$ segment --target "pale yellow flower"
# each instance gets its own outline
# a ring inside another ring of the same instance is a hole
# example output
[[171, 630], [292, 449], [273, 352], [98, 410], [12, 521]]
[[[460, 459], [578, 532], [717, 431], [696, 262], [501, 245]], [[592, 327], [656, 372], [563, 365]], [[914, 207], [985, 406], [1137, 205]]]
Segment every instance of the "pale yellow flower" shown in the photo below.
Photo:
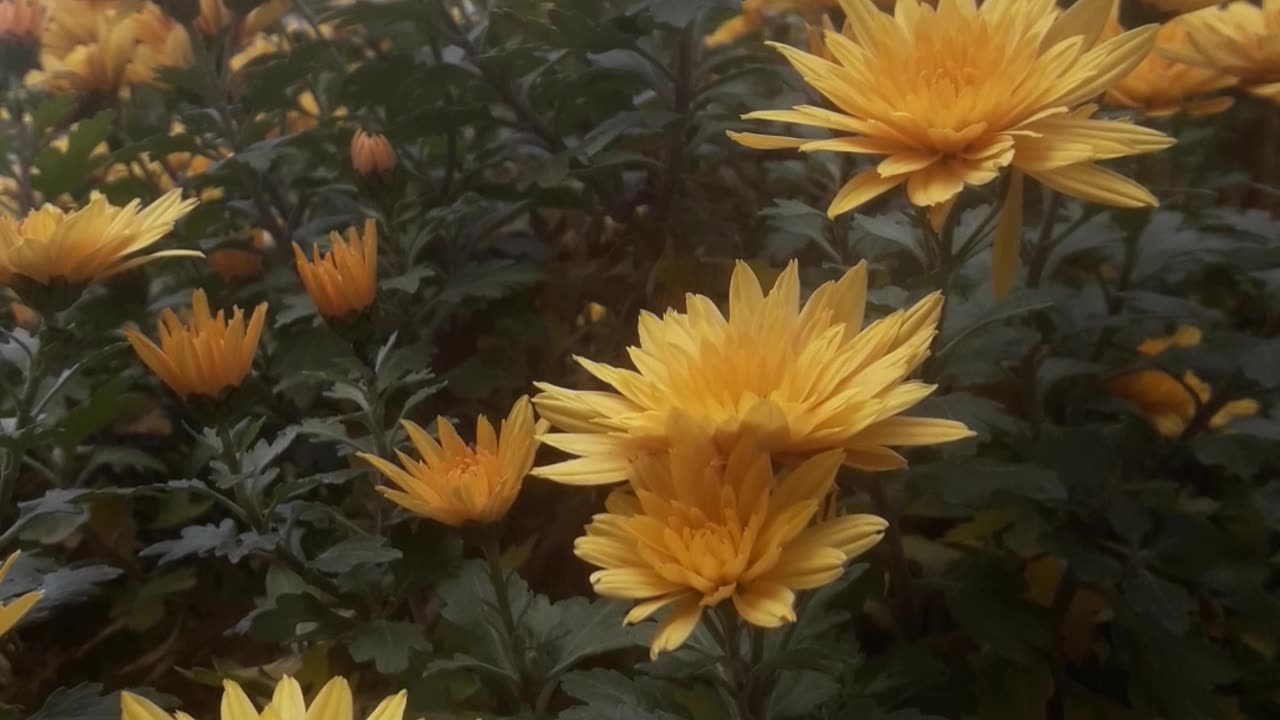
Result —
[[156, 84], [155, 74], [157, 69], [164, 67], [186, 68], [192, 64], [194, 57], [191, 41], [186, 29], [170, 17], [156, 3], [148, 2], [136, 13], [131, 16], [138, 44], [129, 66], [128, 78], [131, 83]]
[[663, 318], [646, 312], [639, 319], [639, 346], [627, 349], [636, 371], [613, 367], [578, 357], [578, 363], [617, 392], [579, 391], [536, 382], [542, 392], [534, 401], [543, 417], [565, 432], [546, 435], [543, 442], [580, 458], [533, 470], [534, 474], [570, 484], [603, 484], [628, 479], [636, 456], [664, 452], [670, 447], [669, 418], [679, 411], [728, 451], [744, 433], [755, 437], [764, 450], [798, 458], [833, 449], [845, 450], [847, 464], [866, 470], [902, 469], [907, 461], [890, 448], [940, 444], [974, 434], [958, 421], [900, 415], [932, 393], [936, 386], [909, 378], [929, 354], [944, 300], [938, 292], [863, 328], [867, 275], [864, 262], [850, 269], [840, 280], [820, 285], [802, 306], [797, 263], [790, 263], [766, 296], [750, 266], [739, 261], [732, 275], [727, 318], [707, 296], [687, 295], [687, 312], [668, 310]]
[[122, 207], [112, 205], [99, 193], [93, 193], [89, 204], [81, 209], [68, 213], [53, 205], [46, 204], [20, 221], [0, 215], [0, 283], [9, 284], [20, 277], [46, 286], [58, 277], [74, 284], [97, 282], [162, 257], [204, 257], [199, 251], [183, 250], [145, 251], [171, 231], [176, 221], [186, 215], [197, 203], [193, 200], [182, 200], [180, 192], [174, 190], [144, 208], [137, 199]]
[[[353, 696], [348, 682], [341, 676], [330, 679], [308, 706], [298, 682], [287, 674], [277, 682], [271, 701], [260, 713], [243, 689], [235, 681], [225, 680], [220, 712], [220, 720], [355, 720]], [[191, 716], [181, 712], [170, 715], [146, 698], [127, 692], [121, 692], [121, 720], [192, 720]], [[402, 720], [407, 701], [407, 693], [403, 691], [382, 700], [366, 720]]]
[[304, 286], [320, 312], [326, 318], [337, 319], [363, 310], [373, 303], [377, 292], [377, 228], [375, 220], [367, 219], [361, 235], [354, 227], [348, 228], [346, 240], [336, 231], [330, 233], [330, 251], [322, 255], [317, 244], [312, 246], [312, 257], [309, 261], [297, 243], [293, 245], [297, 269]]
[[163, 310], [158, 323], [159, 347], [134, 327], [125, 330], [126, 338], [141, 360], [168, 386], [181, 397], [200, 396], [216, 398], [225, 391], [239, 386], [250, 373], [266, 317], [267, 303], [257, 305], [247, 324], [242, 310], [235, 306], [229, 322], [221, 309], [216, 316], [211, 313], [205, 292], [200, 288], [193, 293], [191, 319], [185, 325], [171, 309]]
[[875, 515], [852, 515], [821, 520], [820, 510], [833, 489], [844, 454], [837, 449], [815, 455], [777, 479], [769, 456], [750, 436], [743, 436], [723, 461], [717, 444], [700, 434], [699, 425], [676, 416], [670, 433], [675, 439], [669, 453], [639, 459], [630, 485], [610, 495], [606, 512], [595, 516], [575, 545], [575, 554], [602, 569], [589, 576], [595, 592], [605, 597], [639, 601], [626, 618], [628, 624], [644, 620], [662, 608], [673, 606], [651, 642], [651, 656], [680, 647], [696, 627], [704, 610], [730, 600], [741, 619], [759, 627], [774, 628], [796, 620], [794, 606], [796, 591], [815, 589], [839, 579], [848, 561], [870, 549], [882, 538], [888, 523]]
[[49, 30], [46, 34], [41, 54], [42, 72], [28, 77], [28, 84], [45, 85], [57, 92], [70, 91], [101, 94], [113, 97], [127, 84], [130, 65], [138, 42], [137, 27], [128, 11], [114, 9], [94, 10], [92, 4], [73, 0], [51, 0]]
[[[15, 626], [34, 606], [43, 596], [43, 591], [33, 591], [22, 595], [5, 602], [0, 602], [0, 636], [2, 636]], [[0, 582], [5, 576], [19, 557], [20, 552], [15, 552], [8, 557], [0, 568]]]
[[1220, 7], [1210, 7], [1181, 17], [1191, 37], [1191, 50], [1166, 52], [1176, 59], [1209, 67], [1238, 79], [1242, 88], [1251, 93], [1274, 102], [1280, 102], [1280, 0], [1263, 0], [1261, 6], [1241, 0], [1237, 0]]
[[[1097, 161], [1156, 151], [1175, 142], [1162, 133], [1128, 123], [1093, 119], [1088, 103], [1139, 64], [1153, 45], [1155, 27], [1144, 27], [1099, 43], [1115, 0], [1082, 0], [1060, 14], [1053, 0], [992, 0], [977, 6], [974, 0], [940, 0], [936, 9], [913, 0], [900, 0], [893, 15], [878, 10], [871, 0], [839, 0], [848, 17], [844, 33], [826, 32], [824, 45], [831, 61], [786, 45], [774, 44], [810, 86], [822, 93], [836, 109], [808, 105], [746, 114], [745, 119], [784, 122], [833, 130], [837, 137], [823, 139], [730, 132], [730, 137], [751, 148], [827, 151], [884, 157], [876, 166], [857, 173], [837, 192], [827, 211], [831, 217], [851, 211], [902, 185], [911, 204], [927, 209], [935, 229], [941, 228], [965, 187], [987, 185], [1011, 169], [1014, 175], [1005, 202], [1005, 228], [1021, 228], [1021, 173], [1030, 175], [1049, 188], [1085, 200], [1120, 207], [1152, 206], [1157, 201], [1142, 185], [1098, 165]], [[1016, 264], [1017, 237], [1008, 232], [997, 234], [995, 252], [997, 292], [1008, 290]]]
[[484, 415], [478, 418], [474, 448], [467, 445], [444, 417], [437, 418], [438, 443], [422, 428], [409, 420], [401, 422], [421, 459], [417, 460], [402, 452], [396, 451], [400, 466], [369, 453], [358, 454], [400, 489], [377, 488], [384, 496], [413, 513], [456, 528], [469, 523], [490, 524], [503, 517], [513, 504], [533, 463], [543, 425], [535, 422], [528, 397], [522, 397], [515, 404], [497, 433]]
[[[1160, 117], [1183, 113], [1194, 117], [1220, 112], [1232, 106], [1232, 97], [1215, 94], [1235, 84], [1235, 79], [1212, 69], [1173, 60], [1166, 53], [1184, 53], [1194, 51], [1185, 24], [1181, 19], [1174, 19], [1161, 26], [1157, 36], [1155, 49], [1131, 72], [1109, 89], [1105, 97], [1110, 102], [1137, 110], [1146, 116]], [[1110, 37], [1120, 34], [1123, 30], [1113, 18], [1107, 33]]]

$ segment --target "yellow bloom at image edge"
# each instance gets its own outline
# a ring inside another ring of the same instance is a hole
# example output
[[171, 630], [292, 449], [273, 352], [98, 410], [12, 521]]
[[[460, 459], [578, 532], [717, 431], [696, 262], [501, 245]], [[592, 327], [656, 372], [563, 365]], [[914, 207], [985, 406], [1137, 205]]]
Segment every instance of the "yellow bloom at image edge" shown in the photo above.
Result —
[[10, 283], [19, 276], [46, 286], [58, 277], [75, 284], [98, 282], [120, 273], [164, 257], [204, 257], [201, 252], [190, 250], [170, 250], [144, 252], [171, 231], [175, 223], [197, 205], [195, 200], [183, 200], [181, 190], [173, 190], [144, 208], [137, 199], [122, 207], [113, 205], [101, 194], [93, 192], [88, 206], [68, 213], [53, 204], [46, 204], [20, 220], [0, 215], [0, 283]]
[[[0, 636], [2, 636], [15, 626], [36, 604], [44, 596], [42, 591], [33, 591], [7, 601], [0, 601]], [[0, 568], [0, 583], [19, 557], [20, 552], [15, 552], [8, 557]]]
[[[298, 681], [289, 676], [284, 676], [277, 683], [270, 701], [260, 714], [252, 701], [238, 683], [225, 679], [219, 720], [258, 720], [265, 717], [274, 720], [354, 720], [354, 701], [350, 686], [344, 677], [334, 677], [325, 685], [308, 706]], [[171, 715], [146, 698], [127, 692], [121, 692], [121, 720], [191, 720], [190, 715], [180, 712]], [[407, 701], [407, 693], [403, 691], [382, 700], [369, 715], [367, 720], [402, 720]]]
[[[1121, 374], [1107, 381], [1105, 387], [1110, 394], [1128, 401], [1163, 436], [1173, 438], [1185, 432], [1201, 405], [1212, 400], [1212, 388], [1191, 370], [1186, 370], [1180, 380], [1161, 369], [1142, 369]], [[1137, 348], [1141, 355], [1155, 357], [1175, 347], [1187, 348], [1198, 346], [1202, 338], [1201, 330], [1192, 326], [1180, 326], [1173, 335], [1145, 340]], [[1261, 406], [1256, 400], [1247, 398], [1229, 401], [1209, 419], [1208, 428], [1215, 430], [1226, 427], [1234, 418], [1254, 416], [1260, 412]]]
[[661, 317], [645, 312], [639, 319], [639, 346], [627, 350], [636, 370], [616, 368], [579, 357], [575, 360], [616, 392], [575, 390], [536, 382], [543, 392], [533, 399], [542, 417], [564, 432], [546, 434], [542, 441], [578, 458], [535, 469], [532, 474], [568, 484], [605, 484], [629, 479], [634, 456], [667, 451], [671, 444], [668, 419], [677, 410], [727, 452], [743, 434], [751, 434], [763, 449], [786, 458], [800, 458], [831, 449], [843, 449], [846, 464], [867, 471], [901, 469], [908, 463], [890, 447], [912, 447], [950, 442], [974, 435], [959, 421], [901, 415], [931, 394], [935, 386], [910, 377], [929, 354], [944, 301], [936, 292], [863, 328], [867, 288], [867, 266], [861, 262], [835, 281], [821, 284], [802, 306], [798, 263], [789, 263], [766, 296], [750, 266], [739, 261], [731, 278], [727, 318], [708, 296], [687, 295], [685, 313], [670, 309]]
[[840, 0], [849, 21], [845, 32], [827, 31], [824, 36], [826, 58], [772, 42], [808, 84], [824, 95], [835, 109], [808, 105], [748, 113], [744, 119], [780, 122], [829, 129], [838, 136], [824, 139], [731, 132], [729, 136], [745, 146], [761, 149], [794, 148], [804, 152], [829, 151], [884, 157], [877, 165], [854, 176], [837, 193], [827, 212], [834, 218], [902, 185], [912, 205], [929, 208], [935, 227], [940, 227], [963, 188], [989, 184], [1009, 168], [1030, 175], [1049, 188], [1081, 199], [1119, 207], [1153, 206], [1157, 201], [1142, 185], [1097, 165], [1096, 161], [1158, 151], [1175, 142], [1160, 132], [1125, 122], [1092, 119], [1091, 101], [1139, 64], [1153, 46], [1155, 26], [1148, 26], [1099, 42], [1115, 0], [1082, 0], [1060, 13], [1052, 0], [1008, 0], [978, 5], [971, 0], [938, 0], [936, 9], [915, 0], [899, 0], [892, 15], [878, 10], [870, 0]]
[[250, 372], [266, 318], [267, 303], [257, 305], [247, 324], [243, 310], [234, 306], [231, 319], [220, 309], [215, 317], [211, 312], [205, 292], [201, 288], [193, 294], [191, 320], [185, 325], [171, 309], [164, 309], [158, 322], [159, 346], [135, 328], [125, 329], [126, 338], [141, 360], [168, 386], [181, 397], [200, 396], [215, 398], [225, 391], [239, 386]]
[[853, 515], [818, 520], [825, 499], [835, 490], [835, 478], [844, 456], [838, 449], [815, 455], [776, 479], [770, 457], [749, 437], [742, 438], [726, 457], [685, 418], [673, 417], [672, 437], [679, 438], [668, 453], [637, 459], [635, 479], [609, 496], [605, 513], [596, 515], [574, 546], [577, 556], [601, 568], [589, 577], [595, 591], [603, 597], [638, 601], [625, 620], [638, 623], [670, 605], [670, 610], [651, 643], [651, 656], [680, 647], [695, 629], [704, 611], [728, 600], [745, 622], [771, 629], [795, 621], [795, 592], [818, 588], [839, 578], [848, 562], [881, 541], [888, 523], [875, 515]]
[[546, 427], [544, 423], [535, 423], [532, 407], [527, 397], [521, 397], [514, 405], [497, 433], [487, 418], [481, 414], [477, 421], [475, 446], [468, 446], [444, 417], [437, 418], [438, 443], [421, 427], [410, 421], [401, 423], [421, 459], [416, 459], [398, 450], [396, 454], [400, 465], [367, 453], [358, 454], [400, 489], [378, 488], [385, 497], [416, 514], [456, 528], [468, 523], [489, 524], [503, 517], [514, 502], [533, 463], [540, 436]]

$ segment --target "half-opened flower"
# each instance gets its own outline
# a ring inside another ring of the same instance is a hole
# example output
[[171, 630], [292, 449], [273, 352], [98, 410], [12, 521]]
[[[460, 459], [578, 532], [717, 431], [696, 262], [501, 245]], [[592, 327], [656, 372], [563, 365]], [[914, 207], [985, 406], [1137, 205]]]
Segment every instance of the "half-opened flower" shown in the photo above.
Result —
[[325, 318], [336, 319], [361, 311], [373, 303], [377, 292], [377, 229], [375, 220], [367, 219], [362, 234], [357, 234], [356, 227], [348, 228], [345, 241], [337, 231], [330, 233], [330, 251], [322, 255], [318, 246], [312, 245], [312, 257], [309, 261], [297, 243], [293, 245], [297, 269], [304, 286], [320, 312]]
[[122, 207], [111, 205], [103, 195], [95, 192], [86, 207], [69, 213], [52, 204], [46, 204], [20, 220], [0, 215], [0, 283], [9, 284], [18, 276], [45, 286], [59, 277], [74, 285], [100, 281], [143, 264], [165, 257], [204, 257], [201, 252], [190, 250], [146, 251], [172, 230], [175, 222], [183, 217], [197, 204], [195, 200], [183, 200], [181, 190], [173, 190], [144, 208], [137, 199]]
[[124, 330], [128, 341], [142, 361], [167, 385], [181, 397], [200, 396], [215, 398], [227, 390], [238, 387], [250, 373], [265, 321], [267, 309], [267, 303], [259, 304], [247, 322], [243, 310], [234, 306], [231, 320], [227, 319], [224, 310], [212, 315], [204, 289], [197, 289], [193, 295], [191, 317], [185, 325], [171, 309], [164, 309], [158, 322], [159, 346], [134, 327]]
[[1181, 17], [1191, 37], [1192, 50], [1186, 51], [1165, 51], [1177, 59], [1202, 65], [1237, 78], [1245, 91], [1274, 102], [1280, 102], [1280, 0], [1263, 0], [1261, 5], [1240, 0], [1217, 7], [1210, 7]]
[[[353, 696], [348, 682], [342, 677], [334, 677], [322, 688], [310, 704], [306, 703], [301, 687], [297, 681], [288, 675], [278, 681], [269, 704], [259, 712], [253, 702], [238, 684], [225, 679], [219, 720], [355, 720]], [[121, 720], [192, 720], [191, 716], [181, 712], [171, 715], [144, 697], [127, 692], [121, 692]], [[407, 701], [407, 693], [403, 691], [382, 700], [370, 714], [366, 720], [402, 720]]]
[[880, 542], [888, 523], [875, 515], [852, 515], [819, 520], [819, 509], [833, 489], [843, 453], [837, 449], [814, 455], [780, 478], [776, 477], [769, 456], [749, 437], [742, 438], [723, 461], [715, 443], [699, 435], [697, 425], [678, 418], [672, 422], [678, 438], [669, 452], [637, 460], [634, 480], [608, 497], [606, 512], [595, 516], [575, 545], [576, 555], [601, 569], [589, 576], [595, 592], [605, 597], [638, 601], [625, 621], [638, 622], [669, 606], [670, 610], [651, 643], [651, 656], [680, 647], [695, 629], [705, 609], [730, 601], [741, 618], [757, 627], [774, 628], [796, 620], [794, 605], [797, 592], [821, 587], [839, 578], [848, 562]]
[[400, 489], [378, 488], [384, 496], [415, 514], [455, 527], [470, 523], [489, 524], [504, 516], [515, 500], [532, 466], [540, 435], [545, 429], [542, 423], [536, 423], [528, 397], [522, 397], [515, 404], [497, 432], [485, 416], [478, 417], [475, 444], [471, 447], [461, 439], [449, 421], [442, 417], [437, 419], [438, 442], [419, 426], [408, 420], [401, 422], [419, 456], [418, 460], [397, 450], [398, 465], [369, 453], [358, 454]]

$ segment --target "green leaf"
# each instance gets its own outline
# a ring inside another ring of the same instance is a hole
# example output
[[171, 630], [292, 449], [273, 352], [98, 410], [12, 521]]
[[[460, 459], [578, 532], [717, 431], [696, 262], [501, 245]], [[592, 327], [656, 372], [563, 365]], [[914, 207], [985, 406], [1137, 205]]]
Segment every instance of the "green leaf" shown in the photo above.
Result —
[[386, 674], [399, 673], [408, 667], [411, 655], [417, 651], [426, 651], [430, 647], [422, 627], [413, 623], [377, 620], [357, 626], [347, 637], [347, 645], [353, 659], [359, 662], [373, 661], [379, 673]]
[[1190, 626], [1192, 613], [1196, 610], [1196, 603], [1189, 593], [1179, 586], [1164, 579], [1143, 568], [1138, 568], [1133, 574], [1126, 578], [1123, 584], [1123, 593], [1135, 611], [1149, 615], [1168, 631], [1178, 635], [1184, 634]]
[[728, 0], [647, 0], [649, 12], [656, 21], [679, 28], [683, 28], [704, 13], [712, 9], [733, 6]]
[[363, 564], [382, 564], [401, 558], [401, 551], [386, 545], [385, 539], [373, 536], [364, 536], [349, 539], [334, 545], [310, 562], [311, 567], [321, 572], [338, 575], [349, 572], [354, 568]]
[[61, 152], [52, 147], [47, 147], [39, 152], [34, 163], [40, 174], [32, 176], [32, 185], [45, 195], [52, 198], [67, 192], [76, 192], [90, 175], [92, 167], [91, 154], [98, 144], [105, 140], [112, 126], [114, 112], [105, 109], [92, 117], [80, 121], [70, 133], [66, 152]]
[[193, 556], [201, 556], [213, 553], [233, 541], [237, 534], [236, 522], [228, 517], [217, 525], [209, 524], [185, 527], [181, 529], [180, 538], [157, 542], [139, 552], [139, 556], [144, 557], [159, 556], [158, 564], [162, 566], [178, 560]]
[[40, 709], [30, 716], [29, 720], [119, 720], [120, 713], [118, 693], [103, 694], [104, 687], [98, 683], [85, 683], [69, 687], [58, 688], [49, 695]]
[[623, 621], [628, 610], [625, 603], [604, 599], [590, 600], [580, 597], [573, 597], [554, 603], [553, 608], [557, 618], [557, 632], [547, 653], [554, 664], [548, 675], [555, 676], [566, 671], [588, 658], [616, 650], [643, 645], [652, 629], [645, 627], [626, 625]]

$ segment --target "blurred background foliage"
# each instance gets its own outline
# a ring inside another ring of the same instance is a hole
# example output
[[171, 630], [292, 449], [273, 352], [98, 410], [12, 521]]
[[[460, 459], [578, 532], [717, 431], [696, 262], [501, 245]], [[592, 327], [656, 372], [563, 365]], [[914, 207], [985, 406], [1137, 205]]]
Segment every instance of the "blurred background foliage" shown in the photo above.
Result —
[[[1012, 294], [993, 301], [988, 245], [997, 187], [967, 192], [949, 248], [927, 233], [901, 198], [886, 197], [832, 222], [824, 208], [850, 171], [841, 155], [752, 152], [725, 139], [743, 112], [807, 102], [806, 87], [757, 36], [709, 48], [703, 38], [739, 10], [722, 0], [404, 0], [328, 4], [297, 0], [258, 32], [192, 33], [192, 63], [116, 92], [63, 92], [11, 83], [0, 141], [8, 204], [82, 203], [93, 189], [120, 203], [177, 187], [202, 200], [171, 241], [210, 258], [171, 260], [113, 280], [42, 320], [16, 301], [0, 322], [0, 551], [24, 550], [0, 597], [44, 587], [44, 601], [0, 646], [0, 716], [54, 720], [115, 717], [115, 690], [132, 687], [202, 718], [216, 711], [218, 678], [226, 674], [260, 690], [285, 671], [310, 684], [341, 672], [370, 696], [408, 687], [412, 717], [729, 718], [699, 643], [647, 663], [648, 626], [623, 627], [621, 605], [594, 598], [570, 546], [604, 497], [530, 480], [502, 529], [524, 654], [511, 658], [489, 633], [483, 567], [455, 534], [404, 514], [372, 491], [379, 479], [352, 456], [400, 444], [399, 418], [498, 416], [536, 380], [590, 387], [572, 354], [625, 366], [638, 312], [682, 305], [686, 291], [724, 298], [732, 258], [747, 258], [766, 283], [786, 259], [799, 258], [809, 288], [864, 258], [871, 263], [873, 307], [886, 312], [941, 287], [948, 296], [944, 321], [923, 377], [942, 386], [919, 413], [965, 421], [977, 438], [913, 455], [911, 468], [886, 477], [842, 476], [841, 503], [863, 509], [879, 491], [899, 532], [833, 585], [808, 597], [784, 647], [771, 648], [772, 718], [1259, 718], [1280, 716], [1278, 555], [1280, 426], [1272, 416], [1280, 378], [1280, 107], [1242, 93], [1223, 115], [1147, 120], [1180, 140], [1173, 150], [1132, 161], [1128, 170], [1162, 199], [1157, 210], [1111, 210], [1029, 193], [1023, 277]], [[215, 307], [271, 305], [255, 376], [230, 399], [239, 423], [224, 437], [203, 430], [210, 418], [172, 398], [126, 349], [118, 329], [186, 301], [193, 286], [207, 287]], [[304, 249], [370, 217], [380, 225], [381, 293], [371, 313], [347, 324], [320, 322], [293, 269], [292, 243]], [[1164, 436], [1117, 394], [1115, 379], [1138, 366], [1202, 379], [1214, 394], [1192, 401], [1182, 431]], [[356, 129], [385, 134], [398, 160], [390, 173], [356, 174], [348, 150]], [[1202, 328], [1202, 342], [1147, 357], [1137, 346], [1186, 324]], [[803, 18], [779, 13], [758, 34], [805, 46]], [[1256, 399], [1261, 412], [1216, 430], [1209, 421], [1228, 401]], [[1165, 17], [1150, 6], [1123, 6], [1127, 26]]]

